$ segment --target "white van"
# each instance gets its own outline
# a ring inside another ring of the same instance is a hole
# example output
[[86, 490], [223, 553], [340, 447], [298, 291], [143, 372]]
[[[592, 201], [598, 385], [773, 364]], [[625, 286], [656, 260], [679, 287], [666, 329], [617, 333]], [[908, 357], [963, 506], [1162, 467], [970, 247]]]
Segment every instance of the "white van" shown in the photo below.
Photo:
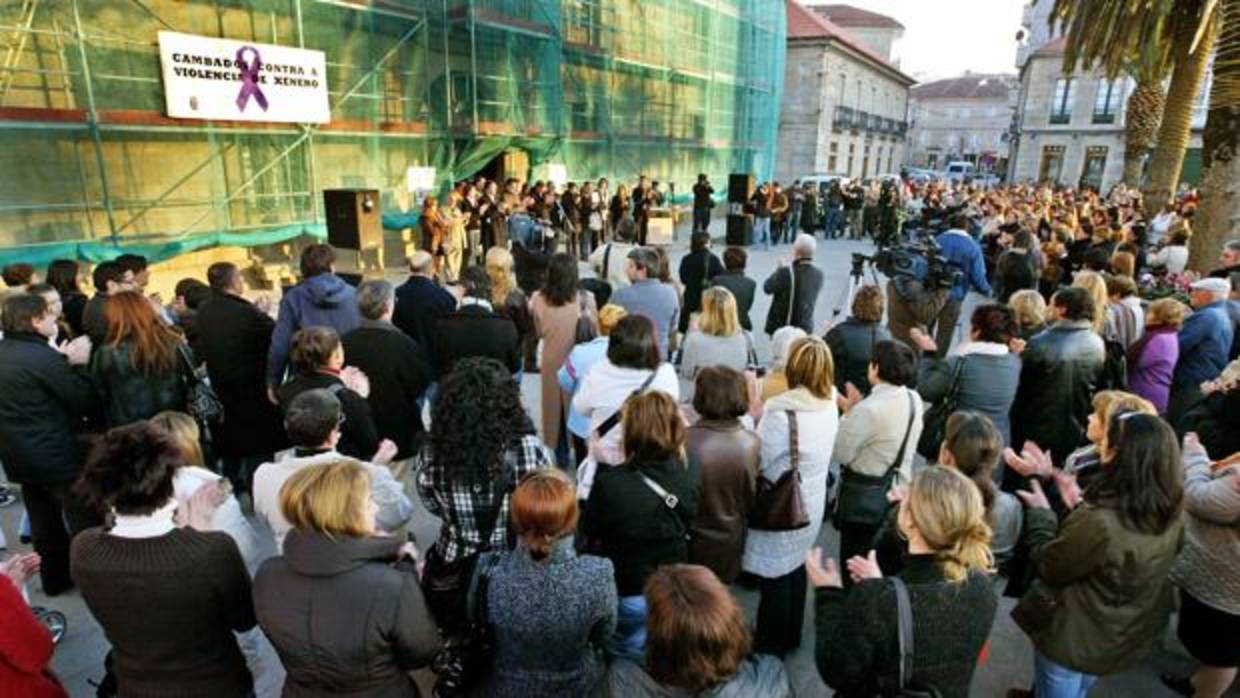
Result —
[[952, 182], [963, 182], [968, 181], [972, 178], [976, 171], [975, 164], [965, 161], [955, 161], [947, 164], [943, 174], [945, 179]]

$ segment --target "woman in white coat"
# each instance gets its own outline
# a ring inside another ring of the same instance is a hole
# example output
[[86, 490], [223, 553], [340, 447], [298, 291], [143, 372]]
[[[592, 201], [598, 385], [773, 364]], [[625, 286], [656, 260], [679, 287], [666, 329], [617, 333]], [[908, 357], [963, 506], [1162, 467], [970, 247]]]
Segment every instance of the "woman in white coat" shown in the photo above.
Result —
[[744, 570], [759, 578], [760, 598], [753, 648], [755, 652], [782, 656], [798, 647], [801, 638], [807, 589], [805, 555], [814, 544], [820, 529], [826, 503], [829, 466], [839, 422], [838, 410], [835, 400], [833, 359], [829, 348], [820, 337], [810, 336], [796, 341], [790, 348], [785, 369], [789, 390], [768, 400], [757, 431], [762, 443], [761, 476], [773, 482], [792, 467], [792, 453], [797, 452], [801, 494], [810, 519], [810, 526], [790, 531], [770, 531], [749, 529], [742, 564]]

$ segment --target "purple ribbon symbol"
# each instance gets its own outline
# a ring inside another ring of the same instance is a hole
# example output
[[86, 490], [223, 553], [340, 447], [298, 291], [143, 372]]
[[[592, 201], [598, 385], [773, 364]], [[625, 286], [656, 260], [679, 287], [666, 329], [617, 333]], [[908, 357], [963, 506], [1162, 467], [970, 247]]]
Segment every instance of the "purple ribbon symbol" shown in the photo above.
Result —
[[[255, 47], [246, 45], [236, 51], [236, 65], [240, 73], [242, 87], [235, 101], [239, 109], [243, 112], [251, 96], [255, 99], [259, 107], [266, 112], [268, 108], [268, 102], [264, 94], [258, 85], [258, 77], [262, 64], [260, 53]], [[246, 50], [253, 54], [253, 63], [247, 63], [244, 56]]]

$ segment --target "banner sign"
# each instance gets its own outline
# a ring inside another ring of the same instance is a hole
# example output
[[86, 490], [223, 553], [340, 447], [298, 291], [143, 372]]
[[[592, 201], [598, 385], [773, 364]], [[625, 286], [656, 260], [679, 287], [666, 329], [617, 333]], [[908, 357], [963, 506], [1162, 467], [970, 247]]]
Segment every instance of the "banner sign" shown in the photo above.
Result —
[[330, 117], [324, 52], [266, 44], [161, 31], [158, 35], [167, 115], [176, 118], [293, 123], [327, 123]]

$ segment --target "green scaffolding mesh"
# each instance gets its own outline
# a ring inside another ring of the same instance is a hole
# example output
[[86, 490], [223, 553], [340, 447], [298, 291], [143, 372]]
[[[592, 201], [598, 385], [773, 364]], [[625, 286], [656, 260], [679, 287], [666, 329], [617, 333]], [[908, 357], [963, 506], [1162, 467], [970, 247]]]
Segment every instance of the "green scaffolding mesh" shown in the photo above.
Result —
[[[342, 187], [375, 188], [383, 192], [383, 211], [397, 213], [392, 193], [410, 166], [434, 166], [442, 184], [476, 174], [513, 149], [524, 152], [534, 177], [547, 163], [563, 163], [572, 182], [601, 177], [629, 181], [643, 173], [674, 186], [681, 201], [699, 171], [719, 182], [730, 172], [751, 172], [769, 179], [773, 165], [784, 58], [784, 0], [0, 0], [0, 263], [71, 257], [95, 262], [134, 248], [156, 259], [215, 245], [255, 246], [324, 233], [321, 189]], [[156, 36], [161, 29], [325, 50], [333, 121], [317, 127], [173, 120], [165, 116]]]

